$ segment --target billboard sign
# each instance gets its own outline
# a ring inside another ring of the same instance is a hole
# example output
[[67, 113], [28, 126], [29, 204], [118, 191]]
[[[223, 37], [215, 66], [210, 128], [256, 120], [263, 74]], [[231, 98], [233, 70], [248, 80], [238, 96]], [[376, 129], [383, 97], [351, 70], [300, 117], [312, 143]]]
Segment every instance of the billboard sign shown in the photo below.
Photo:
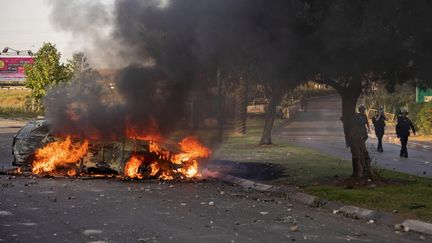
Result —
[[432, 89], [424, 88], [417, 87], [416, 90], [416, 103], [432, 102]]
[[3, 55], [5, 56], [0, 55], [0, 82], [9, 81], [22, 81], [22, 83], [25, 79], [24, 66], [28, 64], [33, 64], [33, 57], [31, 56], [13, 56]]

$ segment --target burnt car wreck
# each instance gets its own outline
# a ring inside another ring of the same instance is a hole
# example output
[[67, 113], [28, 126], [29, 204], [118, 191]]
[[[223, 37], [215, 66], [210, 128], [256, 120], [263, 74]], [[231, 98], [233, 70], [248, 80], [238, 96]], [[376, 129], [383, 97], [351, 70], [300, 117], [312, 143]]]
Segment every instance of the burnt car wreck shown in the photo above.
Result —
[[13, 139], [12, 153], [14, 157], [13, 165], [19, 166], [21, 171], [27, 171], [33, 174], [74, 176], [83, 175], [103, 175], [118, 176], [133, 179], [142, 179], [155, 178], [164, 180], [181, 179], [189, 179], [199, 176], [198, 167], [198, 161], [202, 161], [209, 157], [211, 151], [204, 146], [194, 137], [186, 137], [180, 143], [145, 140], [135, 137], [129, 137], [116, 141], [107, 141], [79, 139], [70, 137], [57, 137], [50, 133], [49, 125], [46, 120], [33, 120], [20, 129]]

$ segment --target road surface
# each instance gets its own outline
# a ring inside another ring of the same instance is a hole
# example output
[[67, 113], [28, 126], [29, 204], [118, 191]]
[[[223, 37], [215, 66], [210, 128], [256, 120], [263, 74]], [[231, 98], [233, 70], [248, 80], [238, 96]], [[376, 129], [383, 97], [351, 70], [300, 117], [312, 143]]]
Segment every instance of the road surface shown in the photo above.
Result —
[[[141, 181], [124, 181], [104, 179], [93, 180], [31, 177], [0, 175], [0, 242], [292, 242], [296, 241], [307, 242], [418, 242], [423, 236], [413, 233], [395, 233], [394, 229], [384, 225], [368, 224], [364, 221], [346, 218], [321, 209], [309, 208], [276, 195], [254, 191], [248, 191], [241, 188], [213, 180], [206, 180], [194, 182], [162, 182], [153, 180]], [[0, 128], [0, 166], [9, 167], [12, 158], [10, 154], [11, 139], [17, 128]], [[432, 240], [428, 235], [425, 240]]]

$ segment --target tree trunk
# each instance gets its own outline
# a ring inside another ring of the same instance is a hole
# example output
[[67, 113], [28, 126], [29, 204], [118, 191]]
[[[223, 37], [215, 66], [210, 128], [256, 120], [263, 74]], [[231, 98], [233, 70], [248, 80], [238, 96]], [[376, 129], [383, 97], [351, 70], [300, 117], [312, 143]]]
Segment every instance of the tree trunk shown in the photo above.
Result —
[[281, 97], [280, 92], [276, 91], [273, 91], [273, 94], [271, 98], [266, 112], [265, 123], [261, 139], [259, 143], [259, 145], [268, 145], [272, 144], [271, 135], [274, 122], [276, 115], [276, 107], [279, 102]]
[[217, 72], [216, 77], [218, 91], [217, 106], [217, 121], [218, 129], [217, 140], [220, 144], [221, 143], [223, 139], [224, 121], [224, 117], [223, 106], [225, 99], [224, 100], [223, 88], [223, 84], [220, 71], [218, 68]]
[[246, 129], [247, 107], [247, 103], [248, 99], [247, 95], [248, 91], [248, 83], [246, 78], [242, 76], [240, 76], [239, 85], [237, 89], [236, 100], [235, 122], [235, 131], [237, 134], [244, 135], [246, 134]]
[[371, 160], [362, 135], [362, 129], [361, 124], [358, 119], [356, 112], [356, 105], [359, 95], [354, 95], [350, 92], [345, 92], [345, 94], [341, 94], [342, 100], [342, 121], [346, 127], [348, 142], [349, 143], [352, 155], [352, 161], [353, 171], [352, 176], [359, 179], [367, 179], [374, 178], [375, 174], [372, 169], [371, 164]]

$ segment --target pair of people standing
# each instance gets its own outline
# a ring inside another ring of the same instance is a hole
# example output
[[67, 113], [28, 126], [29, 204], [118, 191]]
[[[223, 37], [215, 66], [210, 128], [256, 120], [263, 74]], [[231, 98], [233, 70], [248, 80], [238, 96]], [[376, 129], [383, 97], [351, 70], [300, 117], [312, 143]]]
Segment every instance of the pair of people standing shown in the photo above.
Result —
[[[410, 135], [410, 129], [415, 136], [416, 132], [414, 125], [408, 117], [407, 118], [408, 113], [406, 109], [402, 108], [397, 117], [396, 133], [398, 138], [400, 139], [401, 144], [400, 157], [404, 157], [407, 158], [408, 156], [407, 146], [408, 138]], [[379, 152], [383, 152], [382, 141], [385, 131], [386, 122], [387, 118], [385, 116], [383, 108], [380, 108], [372, 118], [372, 122], [375, 129], [375, 133], [378, 140], [377, 151]], [[368, 137], [368, 133], [370, 130], [368, 119], [366, 113], [366, 108], [364, 105], [360, 105], [357, 112], [358, 119], [362, 128], [362, 136], [364, 141], [366, 141]], [[349, 147], [348, 140], [346, 137], [347, 148]]]
[[[397, 137], [400, 139], [401, 144], [400, 157], [404, 157], [407, 158], [408, 156], [407, 146], [408, 138], [410, 135], [410, 129], [415, 136], [416, 132], [414, 125], [407, 116], [409, 112], [403, 108], [398, 115], [397, 119], [396, 130]], [[372, 119], [373, 125], [374, 123], [375, 133], [378, 139], [378, 143], [377, 150], [379, 152], [383, 152], [382, 143], [382, 139], [384, 135], [385, 129], [385, 121], [387, 120], [384, 113], [384, 111], [381, 107], [377, 112]]]

